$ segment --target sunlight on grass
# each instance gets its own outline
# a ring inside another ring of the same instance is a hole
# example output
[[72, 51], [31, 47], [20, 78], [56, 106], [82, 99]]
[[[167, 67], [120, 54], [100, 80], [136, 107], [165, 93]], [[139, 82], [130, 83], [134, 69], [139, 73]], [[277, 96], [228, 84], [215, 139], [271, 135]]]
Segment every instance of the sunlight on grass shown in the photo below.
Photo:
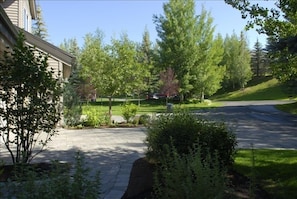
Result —
[[293, 103], [287, 104], [277, 105], [276, 104], [276, 108], [285, 112], [297, 115], [297, 102]]
[[[254, 152], [255, 166], [253, 174], [256, 176], [256, 183], [259, 183], [273, 198], [284, 199], [290, 199], [297, 198], [297, 192], [295, 191], [297, 188], [297, 182], [296, 178], [297, 174], [297, 150], [281, 150], [259, 149], [255, 149]], [[251, 150], [239, 150], [236, 155], [235, 162], [235, 169], [241, 173], [247, 176], [251, 176], [252, 166], [252, 154]]]
[[218, 96], [214, 97], [215, 100], [224, 101], [243, 101], [248, 100], [246, 101], [253, 100], [282, 100], [289, 99], [289, 95], [284, 92], [280, 83], [275, 79], [271, 79], [269, 80], [261, 83], [250, 87], [248, 87], [242, 90], [232, 92]]
[[[140, 101], [136, 99], [129, 99], [128, 101], [137, 105], [139, 105], [137, 113], [137, 115], [148, 114], [158, 113], [162, 113], [167, 112], [167, 108], [166, 103], [164, 100], [142, 100]], [[212, 108], [216, 107], [221, 106], [221, 102], [207, 103], [193, 103], [181, 104], [177, 102], [170, 102], [173, 103], [173, 109], [186, 109], [190, 111], [192, 111], [205, 108]], [[86, 106], [89, 106], [96, 107], [97, 110], [103, 113], [108, 113], [108, 99], [106, 98], [98, 98], [96, 102], [90, 102], [83, 105], [83, 111]], [[113, 99], [112, 102], [112, 114], [115, 115], [122, 115], [121, 109], [121, 105], [126, 101], [122, 99]]]

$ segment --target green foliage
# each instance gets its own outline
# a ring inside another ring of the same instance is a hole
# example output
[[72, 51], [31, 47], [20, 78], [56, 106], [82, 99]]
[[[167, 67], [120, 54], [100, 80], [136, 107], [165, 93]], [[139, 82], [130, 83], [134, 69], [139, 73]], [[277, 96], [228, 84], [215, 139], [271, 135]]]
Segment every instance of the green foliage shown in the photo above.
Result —
[[251, 63], [253, 74], [254, 76], [258, 77], [268, 75], [269, 70], [268, 69], [268, 57], [267, 52], [264, 51], [264, 48], [263, 48], [261, 43], [257, 40], [252, 51], [251, 58]]
[[[61, 84], [61, 73], [55, 73], [53, 69], [48, 68], [47, 57], [36, 49], [25, 45], [25, 39], [23, 33], [20, 33], [16, 44], [11, 52], [5, 52], [4, 59], [0, 61], [0, 75], [1, 87], [0, 100], [3, 104], [0, 107], [0, 117], [3, 121], [1, 126], [0, 133], [6, 147], [10, 153], [12, 160], [14, 164], [21, 163], [28, 163], [35, 155], [33, 150], [36, 143], [40, 143], [41, 149], [37, 153], [41, 152], [43, 148], [56, 132], [55, 128], [60, 119], [61, 111], [61, 97], [62, 93]], [[45, 139], [37, 139], [41, 137]]]
[[241, 89], [245, 87], [247, 83], [251, 78], [252, 77], [252, 73], [250, 65], [251, 59], [250, 52], [245, 38], [243, 33], [242, 31], [240, 37], [239, 37], [234, 33], [229, 37], [228, 35], [225, 39], [224, 46], [225, 49], [224, 54], [223, 63], [226, 67], [226, 71], [223, 84], [224, 88], [228, 90], [232, 89], [232, 90], [240, 88]]
[[220, 95], [216, 96], [215, 96], [214, 100], [231, 101], [242, 101], [263, 100], [280, 100], [289, 99], [289, 95], [288, 94], [284, 92], [283, 85], [279, 83], [278, 79], [272, 78], [274, 79], [268, 78], [260, 78], [264, 80], [263, 82], [258, 82], [258, 84], [254, 85], [253, 86], [254, 82], [257, 82], [257, 79], [254, 80], [250, 82], [252, 86], [247, 87], [244, 89], [239, 90]]
[[147, 114], [143, 114], [139, 116], [139, 120], [138, 123], [141, 124], [145, 125], [146, 126], [150, 123], [151, 117], [151, 116]]
[[[75, 166], [73, 171], [66, 171], [61, 170], [61, 166], [57, 163], [53, 162], [53, 168], [51, 171], [37, 174], [36, 171], [30, 170], [27, 168], [23, 168], [22, 176], [21, 175], [15, 179], [17, 181], [9, 181], [6, 188], [6, 192], [7, 198], [28, 199], [34, 199], [38, 198], [43, 199], [66, 199], [64, 198], [73, 199], [96, 199], [100, 198], [100, 186], [101, 188], [100, 179], [100, 173], [98, 170], [95, 175], [91, 176], [90, 169], [86, 165], [84, 160], [84, 156], [78, 151], [75, 157], [76, 161]], [[74, 173], [67, 173], [72, 172]]]
[[166, 146], [170, 146], [171, 142], [179, 154], [188, 154], [190, 149], [196, 144], [201, 148], [202, 156], [208, 154], [208, 152], [212, 155], [218, 153], [220, 164], [223, 166], [229, 165], [233, 163], [233, 156], [235, 152], [236, 141], [235, 134], [228, 129], [224, 123], [217, 123], [201, 119], [190, 113], [185, 111], [182, 111], [171, 114], [162, 114], [155, 119], [148, 128], [148, 135], [146, 139], [147, 148], [147, 157], [158, 162], [165, 155], [166, 157]]
[[140, 87], [141, 91], [142, 90], [146, 89], [147, 93], [152, 93], [158, 90], [159, 70], [155, 65], [156, 65], [156, 48], [155, 46], [155, 51], [152, 46], [152, 42], [150, 40], [149, 30], [145, 29], [142, 39], [142, 43], [138, 46], [137, 50], [138, 54], [138, 63], [143, 67], [144, 71], [143, 73], [145, 77], [144, 78], [143, 83], [145, 84], [143, 89]]
[[183, 198], [194, 199], [224, 198], [225, 194], [226, 187], [225, 182], [225, 171], [220, 169], [219, 163], [217, 158], [211, 157], [208, 154], [206, 159], [202, 158], [201, 153], [199, 147], [195, 148], [188, 153], [183, 155], [179, 154], [177, 150], [173, 147], [167, 149], [168, 150], [165, 157], [161, 161], [158, 168], [157, 172], [154, 173], [154, 183], [153, 187], [154, 191], [154, 198], [161, 199]]
[[200, 57], [195, 61], [195, 67], [191, 70], [192, 80], [194, 87], [192, 91], [194, 94], [199, 96], [201, 102], [205, 101], [204, 100], [205, 95], [212, 96], [217, 90], [221, 88], [221, 83], [223, 79], [225, 71], [225, 66], [221, 65], [224, 50], [223, 47], [223, 40], [220, 34], [215, 38], [214, 35], [215, 27], [211, 24], [213, 23], [213, 19], [207, 11], [202, 8], [201, 13], [199, 17], [198, 24], [199, 29], [201, 33], [200, 33], [199, 37], [202, 38], [198, 43], [198, 52]]
[[32, 29], [33, 34], [39, 37], [44, 40], [47, 40], [48, 34], [48, 33], [45, 22], [44, 21], [41, 7], [38, 4], [36, 11], [36, 13], [37, 17], [33, 24]]
[[138, 106], [132, 103], [126, 103], [122, 105], [121, 110], [122, 110], [122, 114], [127, 123], [129, 123], [131, 119], [135, 117], [138, 109]]
[[179, 82], [180, 88], [180, 94], [183, 96], [188, 94], [193, 87], [194, 86], [190, 83], [191, 79], [190, 71], [195, 65], [195, 63], [200, 52], [198, 51], [197, 44], [202, 39], [199, 34], [201, 32], [197, 26], [197, 18], [198, 18], [195, 14], [195, 0], [171, 0], [171, 1], [164, 3], [163, 10], [164, 8], [164, 16], [154, 16], [154, 21], [156, 25], [156, 29], [158, 33], [159, 38], [158, 42], [159, 50], [159, 64], [163, 70], [164, 69], [171, 67], [176, 74], [176, 78]]
[[[296, 13], [297, 9], [295, 0], [279, 0], [274, 2], [275, 6], [272, 6], [268, 8], [264, 7], [257, 3], [252, 3], [252, 1], [225, 0], [226, 3], [229, 4], [241, 12], [243, 18], [248, 18], [246, 28], [249, 29], [256, 27], [258, 32], [264, 34], [268, 35], [268, 43], [267, 48], [269, 53], [269, 57], [271, 61], [270, 66], [275, 77], [282, 82], [288, 82], [286, 81], [296, 80], [297, 74], [296, 60], [297, 60], [296, 54], [297, 50], [296, 46], [297, 36], [296, 37], [297, 29], [297, 17]], [[295, 81], [294, 86], [295, 90], [297, 84]]]
[[[254, 183], [261, 186], [268, 194], [274, 198], [287, 199], [292, 199], [297, 198], [297, 192], [296, 194], [297, 184], [296, 178], [297, 154], [297, 150], [290, 150], [268, 149], [252, 149], [240, 149], [236, 154], [235, 162], [234, 167], [237, 171], [250, 178], [253, 178], [253, 175], [255, 175]], [[251, 160], [252, 157], [255, 160]]]
[[133, 93], [140, 93], [139, 88], [143, 88], [143, 80], [147, 73], [144, 67], [137, 62], [137, 54], [135, 42], [130, 41], [127, 35], [123, 34], [120, 39], [112, 39], [111, 44], [106, 46], [103, 45], [102, 36], [98, 31], [96, 35], [88, 34], [85, 38], [85, 44], [80, 57], [80, 62], [82, 66], [82, 70], [81, 72], [83, 77], [90, 80], [90, 84], [94, 86], [97, 90], [97, 92], [104, 96], [109, 96], [110, 101], [109, 106], [109, 114], [111, 117], [112, 111], [112, 98], [116, 95], [125, 95]]
[[98, 127], [102, 125], [105, 125], [109, 123], [109, 119], [108, 115], [101, 111], [100, 110], [98, 107], [92, 106], [85, 106], [84, 105], [82, 114], [87, 116], [86, 117], [85, 121], [83, 121], [83, 123], [85, 126]]

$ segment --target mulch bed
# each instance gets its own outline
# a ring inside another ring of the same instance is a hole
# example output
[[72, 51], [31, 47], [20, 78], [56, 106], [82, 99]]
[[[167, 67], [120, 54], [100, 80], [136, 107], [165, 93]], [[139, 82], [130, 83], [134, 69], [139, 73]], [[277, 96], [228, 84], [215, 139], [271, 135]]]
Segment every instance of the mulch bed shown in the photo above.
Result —
[[24, 172], [31, 171], [35, 173], [36, 177], [40, 177], [44, 175], [44, 174], [48, 174], [53, 171], [57, 172], [58, 174], [60, 173], [64, 173], [69, 171], [71, 166], [69, 163], [47, 163], [41, 162], [43, 163], [34, 163], [30, 164], [22, 165], [22, 167], [17, 167], [13, 165], [6, 165], [0, 166], [0, 182], [7, 182], [9, 178], [11, 180], [15, 180], [16, 175], [20, 177], [20, 178], [25, 175], [21, 172]]

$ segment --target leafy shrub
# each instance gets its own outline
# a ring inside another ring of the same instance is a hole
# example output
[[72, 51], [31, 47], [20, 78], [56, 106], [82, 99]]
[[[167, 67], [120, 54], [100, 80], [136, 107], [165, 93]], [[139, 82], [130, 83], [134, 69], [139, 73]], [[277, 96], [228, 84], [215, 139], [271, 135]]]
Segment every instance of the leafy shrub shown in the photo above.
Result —
[[160, 158], [166, 154], [165, 147], [170, 145], [171, 141], [179, 154], [188, 154], [194, 144], [198, 144], [201, 148], [202, 154], [205, 158], [208, 152], [213, 155], [213, 154], [218, 153], [220, 164], [223, 166], [233, 163], [233, 156], [235, 152], [236, 140], [234, 133], [229, 130], [224, 123], [212, 122], [199, 118], [185, 111], [182, 111], [171, 114], [162, 114], [155, 119], [148, 128], [148, 134], [146, 139], [147, 149], [146, 155], [148, 158], [158, 162]]
[[86, 118], [84, 122], [84, 125], [93, 127], [97, 127], [103, 125], [108, 124], [109, 120], [108, 116], [99, 110], [98, 108], [90, 106], [84, 106], [83, 109], [83, 115], [86, 115]]
[[122, 114], [127, 123], [129, 123], [130, 119], [136, 116], [137, 110], [138, 110], [138, 106], [132, 103], [126, 103], [124, 104], [123, 104], [121, 108], [122, 112]]
[[73, 173], [65, 173], [61, 174], [59, 165], [53, 168], [57, 168], [48, 173], [43, 173], [43, 176], [37, 176], [37, 173], [30, 170], [23, 172], [24, 175], [18, 177], [16, 181], [10, 181], [8, 184], [6, 189], [2, 189], [5, 193], [7, 198], [28, 199], [42, 198], [43, 199], [63, 199], [67, 198], [72, 199], [96, 199], [100, 198], [100, 185], [100, 173], [98, 170], [95, 176], [90, 176], [90, 169], [86, 168], [83, 155], [78, 152], [75, 157], [76, 161]]
[[154, 183], [153, 187], [154, 193], [154, 198], [162, 199], [177, 198], [191, 198], [195, 199], [224, 198], [224, 193], [226, 189], [225, 176], [225, 171], [220, 168], [217, 156], [211, 157], [207, 155], [208, 159], [201, 159], [201, 152], [199, 147], [190, 150], [188, 154], [180, 155], [173, 146], [169, 149], [167, 146], [168, 151], [160, 163], [158, 169], [154, 174]]
[[64, 110], [64, 121], [67, 126], [77, 126], [81, 124], [83, 122], [81, 121], [82, 107], [80, 106], [74, 106], [70, 109], [66, 108]]
[[0, 128], [1, 140], [10, 154], [13, 164], [29, 163], [37, 154], [41, 152], [51, 139], [57, 132], [56, 126], [61, 118], [61, 104], [62, 86], [60, 78], [60, 72], [56, 73], [53, 69], [48, 67], [48, 56], [34, 47], [31, 47], [25, 44], [25, 34], [20, 30], [17, 41], [12, 49], [5, 50], [4, 54], [0, 53], [0, 80], [1, 84], [0, 101], [1, 102], [0, 109], [1, 126]]
[[139, 123], [138, 121], [139, 124], [148, 125], [151, 119], [150, 115], [146, 114], [142, 114], [144, 115], [140, 115], [139, 118]]

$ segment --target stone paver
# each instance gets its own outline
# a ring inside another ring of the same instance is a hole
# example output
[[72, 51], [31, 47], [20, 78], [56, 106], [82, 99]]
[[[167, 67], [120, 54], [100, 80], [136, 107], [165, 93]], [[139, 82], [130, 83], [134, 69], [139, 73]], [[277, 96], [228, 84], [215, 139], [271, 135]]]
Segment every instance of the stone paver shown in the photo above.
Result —
[[[91, 170], [92, 174], [95, 174], [99, 170], [100, 172], [102, 188], [101, 186], [102, 195], [104, 199], [120, 199], [124, 193], [127, 187], [133, 162], [140, 157], [144, 157], [145, 149], [144, 140], [146, 136], [146, 128], [108, 128], [106, 129], [93, 129], [73, 130], [59, 129], [59, 136], [55, 136], [49, 144], [46, 151], [43, 152], [34, 158], [32, 162], [41, 162], [55, 160], [64, 161], [74, 163], [76, 151], [81, 151], [84, 155], [86, 164]], [[5, 149], [0, 147], [1, 154], [0, 158], [5, 160], [7, 162], [11, 162], [8, 154]]]

